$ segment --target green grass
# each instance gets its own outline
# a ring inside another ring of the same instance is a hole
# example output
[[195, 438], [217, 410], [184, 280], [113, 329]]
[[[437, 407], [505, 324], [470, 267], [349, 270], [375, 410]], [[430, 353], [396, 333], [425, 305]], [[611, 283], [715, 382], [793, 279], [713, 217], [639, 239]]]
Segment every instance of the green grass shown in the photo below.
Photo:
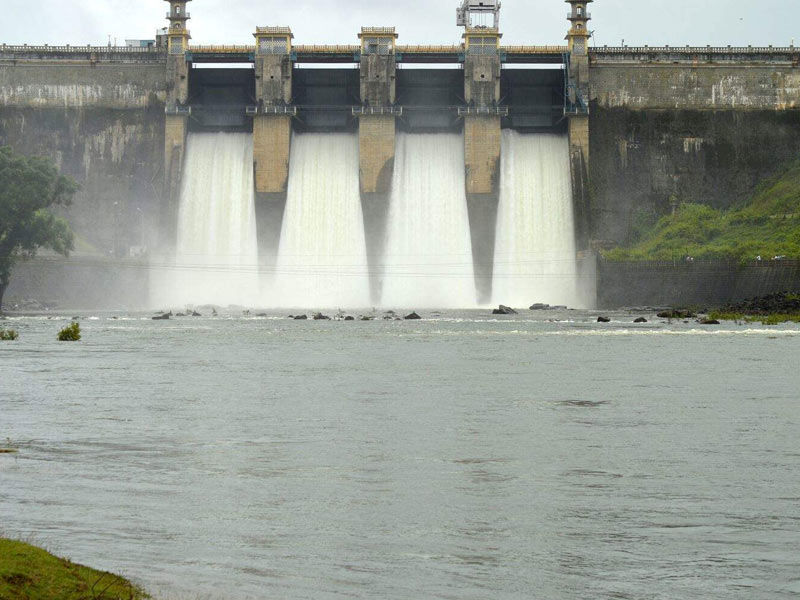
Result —
[[55, 556], [37, 547], [21, 542], [0, 538], [0, 599], [5, 600], [142, 600], [150, 597], [145, 592], [119, 576], [95, 570]]
[[605, 253], [605, 257], [611, 260], [673, 260], [688, 256], [701, 260], [730, 259], [745, 262], [760, 256], [765, 260], [782, 255], [788, 258], [800, 258], [800, 160], [787, 166], [777, 175], [761, 183], [744, 206], [728, 211], [720, 211], [701, 204], [684, 204], [672, 215], [663, 217], [648, 231], [642, 233], [638, 242], [627, 248], [616, 248]]
[[800, 323], [800, 314], [781, 314], [759, 315], [747, 315], [743, 313], [718, 311], [713, 311], [708, 314], [711, 319], [752, 323], [759, 322], [765, 325], [776, 325], [791, 322]]
[[81, 338], [81, 332], [79, 324], [75, 322], [63, 329], [59, 332], [57, 340], [62, 341], [79, 341]]

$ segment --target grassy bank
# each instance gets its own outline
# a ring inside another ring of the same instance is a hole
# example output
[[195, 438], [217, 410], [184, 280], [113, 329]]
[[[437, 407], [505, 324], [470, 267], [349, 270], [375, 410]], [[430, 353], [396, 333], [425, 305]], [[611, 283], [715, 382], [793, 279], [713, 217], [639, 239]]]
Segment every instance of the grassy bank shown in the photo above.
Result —
[[611, 260], [673, 260], [688, 256], [698, 259], [733, 259], [743, 261], [752, 260], [760, 255], [765, 261], [779, 255], [789, 258], [800, 258], [800, 160], [787, 166], [777, 175], [765, 181], [759, 186], [746, 204], [734, 210], [720, 211], [700, 204], [682, 204], [673, 215], [662, 217], [651, 229], [646, 229], [631, 246], [607, 251], [604, 256]]
[[790, 322], [800, 323], [800, 295], [791, 293], [779, 293], [727, 305], [710, 312], [709, 317], [713, 319], [746, 322], [759, 322], [766, 325], [775, 325]]
[[41, 549], [25, 543], [0, 538], [0, 600], [142, 600], [150, 597], [145, 592], [119, 576], [95, 570], [57, 557]]

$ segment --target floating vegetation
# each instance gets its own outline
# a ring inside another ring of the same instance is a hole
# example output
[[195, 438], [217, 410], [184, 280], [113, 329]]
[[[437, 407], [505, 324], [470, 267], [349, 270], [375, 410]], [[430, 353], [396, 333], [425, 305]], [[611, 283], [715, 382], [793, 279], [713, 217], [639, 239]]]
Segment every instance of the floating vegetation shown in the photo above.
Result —
[[0, 341], [13, 341], [17, 340], [19, 336], [17, 331], [9, 329], [9, 330], [4, 329], [0, 329]]
[[76, 321], [63, 329], [59, 332], [58, 337], [58, 341], [79, 341], [81, 338], [81, 333], [80, 326]]

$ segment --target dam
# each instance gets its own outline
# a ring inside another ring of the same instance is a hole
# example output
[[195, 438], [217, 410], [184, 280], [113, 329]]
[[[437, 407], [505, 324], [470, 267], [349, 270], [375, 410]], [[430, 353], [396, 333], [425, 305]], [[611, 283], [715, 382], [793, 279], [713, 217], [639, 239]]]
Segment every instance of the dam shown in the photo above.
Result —
[[594, 251], [627, 240], [642, 214], [667, 214], [672, 195], [721, 207], [732, 206], [779, 164], [800, 152], [800, 49], [789, 47], [591, 47], [589, 0], [569, 0], [565, 46], [503, 46], [499, 2], [465, 0], [457, 11], [457, 25], [463, 28], [461, 45], [407, 46], [393, 26], [365, 27], [344, 45], [301, 45], [287, 26], [257, 26], [251, 46], [191, 45], [189, 0], [169, 0], [168, 26], [150, 46], [0, 46], [0, 142], [24, 152], [50, 155], [61, 169], [83, 185], [69, 219], [87, 246], [107, 257], [106, 269], [126, 280], [124, 296], [138, 295], [141, 306], [212, 302], [265, 306], [346, 306], [471, 307], [490, 303], [595, 305]]

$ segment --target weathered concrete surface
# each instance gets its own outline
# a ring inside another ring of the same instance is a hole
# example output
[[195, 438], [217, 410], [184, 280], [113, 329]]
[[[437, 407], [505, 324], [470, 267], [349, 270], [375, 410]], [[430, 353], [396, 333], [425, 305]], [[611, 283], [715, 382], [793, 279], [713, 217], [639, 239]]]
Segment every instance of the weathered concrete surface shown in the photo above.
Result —
[[162, 159], [164, 144], [164, 112], [159, 106], [146, 110], [127, 111], [104, 109], [44, 109], [0, 107], [0, 145], [8, 145], [22, 154], [48, 156], [66, 174], [72, 176], [81, 186], [72, 207], [65, 212], [78, 237], [78, 245], [92, 248], [102, 254], [125, 254], [130, 246], [146, 245], [152, 247], [158, 243], [156, 232], [163, 220]]
[[254, 174], [256, 193], [256, 213], [260, 261], [263, 266], [273, 266], [276, 262], [282, 222], [287, 196], [291, 139], [291, 116], [255, 116], [253, 127]]
[[467, 54], [464, 65], [465, 89], [465, 99], [467, 104], [482, 107], [491, 106], [499, 101], [500, 97], [501, 71], [501, 65], [499, 55], [473, 55]]
[[637, 228], [654, 223], [657, 218], [671, 212], [670, 196], [675, 194], [680, 202], [702, 203], [718, 208], [729, 208], [747, 199], [760, 181], [772, 175], [782, 164], [800, 155], [800, 110], [775, 111], [693, 110], [631, 110], [624, 108], [607, 109], [595, 103], [590, 116], [591, 148], [590, 174], [592, 238], [620, 243], [629, 242]]
[[466, 190], [468, 204], [475, 276], [479, 302], [489, 302], [491, 298], [493, 265], [499, 195], [499, 175], [501, 148], [501, 125], [499, 117], [481, 116], [469, 116], [465, 118], [464, 129]]
[[125, 109], [163, 106], [166, 100], [167, 88], [164, 64], [54, 64], [42, 62], [25, 62], [16, 64], [0, 63], [0, 106], [13, 107], [61, 108], [104, 108]]
[[180, 198], [180, 193], [188, 130], [188, 117], [179, 115], [166, 115], [165, 121], [164, 146], [164, 163], [163, 167], [164, 179], [165, 200], [162, 212], [164, 225], [162, 235], [162, 247], [173, 247], [176, 241], [174, 237], [177, 231], [177, 220]]
[[491, 194], [497, 191], [499, 183], [499, 170], [501, 147], [501, 126], [499, 117], [479, 116], [481, 117], [465, 117], [464, 129], [466, 181], [467, 194]]
[[292, 99], [292, 71], [293, 64], [289, 55], [271, 55], [257, 54], [255, 61], [256, 100], [262, 102], [266, 105], [276, 105], [289, 104]]
[[361, 56], [360, 69], [360, 97], [362, 102], [366, 102], [369, 106], [378, 107], [385, 107], [394, 104], [396, 93], [396, 59], [394, 54], [383, 55], [375, 54], [365, 54]]
[[748, 65], [726, 66], [719, 65], [619, 64], [592, 64], [590, 71], [591, 89], [591, 98], [599, 106], [605, 108], [664, 109], [724, 109], [751, 110], [800, 108], [800, 68], [789, 65]]
[[767, 261], [744, 265], [722, 261], [697, 261], [693, 263], [677, 262], [616, 262], [600, 260], [597, 267], [598, 307], [604, 309], [632, 306], [716, 307], [731, 302], [787, 291], [800, 291], [800, 261]]
[[[368, 260], [372, 273], [380, 273], [386, 235], [391, 187], [394, 165], [396, 133], [396, 124], [394, 115], [362, 115], [359, 119], [359, 143], [361, 199], [364, 222]], [[371, 294], [376, 303], [380, 297], [381, 285], [380, 277], [375, 276], [371, 278]]]
[[254, 118], [253, 144], [254, 148], [255, 184], [257, 193], [267, 193], [276, 194], [285, 193], [287, 189], [291, 135], [291, 116], [259, 116]]
[[392, 179], [395, 150], [396, 123], [394, 115], [364, 115], [359, 118], [360, 183], [362, 193], [388, 193]]
[[570, 162], [573, 198], [573, 208], [577, 246], [580, 251], [588, 248], [590, 240], [589, 229], [589, 223], [591, 216], [589, 200], [590, 196], [589, 171], [590, 144], [589, 115], [575, 115], [568, 118], [568, 129], [570, 153]]

